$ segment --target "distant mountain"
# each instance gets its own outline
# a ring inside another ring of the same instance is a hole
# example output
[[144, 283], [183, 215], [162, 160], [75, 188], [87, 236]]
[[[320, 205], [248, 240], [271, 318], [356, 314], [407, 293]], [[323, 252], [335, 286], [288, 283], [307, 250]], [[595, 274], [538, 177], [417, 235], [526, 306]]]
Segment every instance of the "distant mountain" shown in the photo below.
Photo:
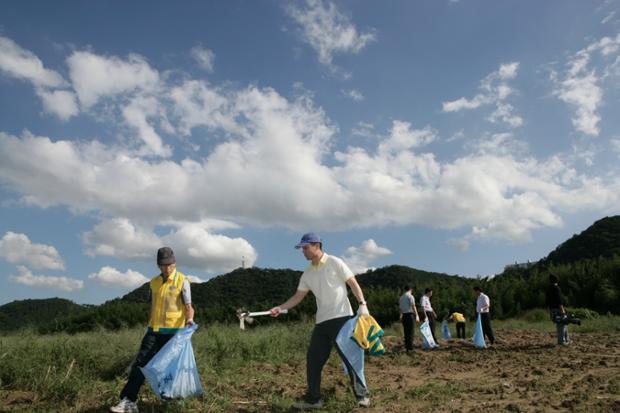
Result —
[[620, 257], [620, 216], [614, 216], [601, 219], [579, 234], [572, 237], [560, 245], [545, 258], [542, 262], [554, 264], [564, 264], [581, 260], [601, 257], [610, 258], [615, 255]]
[[[574, 236], [560, 245], [543, 260], [525, 265], [508, 265], [504, 271], [496, 276], [476, 279], [424, 271], [400, 265], [392, 265], [359, 274], [357, 278], [364, 291], [371, 312], [380, 323], [388, 324], [398, 319], [397, 299], [405, 285], [414, 287], [417, 301], [426, 288], [433, 288], [433, 306], [440, 318], [457, 309], [472, 317], [475, 298], [471, 288], [476, 284], [491, 296], [493, 315], [498, 318], [518, 316], [527, 309], [545, 307], [543, 290], [547, 287], [549, 272], [560, 276], [560, 285], [569, 306], [590, 308], [600, 313], [620, 313], [620, 216], [602, 218], [580, 234]], [[148, 312], [148, 283], [117, 299], [111, 300], [98, 306], [82, 306], [60, 299], [14, 301], [0, 307], [0, 332], [27, 326], [33, 326], [43, 332], [64, 331], [68, 332], [89, 331], [99, 328], [115, 329], [146, 324]], [[295, 292], [302, 272], [289, 269], [264, 269], [254, 268], [241, 268], [201, 283], [192, 284], [192, 297], [198, 323], [210, 323], [215, 321], [235, 322], [237, 309], [256, 311], [268, 309], [283, 302]], [[304, 317], [312, 317], [316, 308], [314, 298], [310, 295], [284, 319], [295, 320]], [[262, 317], [257, 323], [274, 322], [268, 317]]]
[[47, 324], [60, 317], [65, 317], [70, 314], [84, 313], [90, 306], [76, 304], [69, 300], [58, 298], [50, 298], [48, 299], [31, 299], [14, 301], [4, 305], [0, 306], [0, 331], [6, 331], [15, 330], [26, 326], [37, 327]]

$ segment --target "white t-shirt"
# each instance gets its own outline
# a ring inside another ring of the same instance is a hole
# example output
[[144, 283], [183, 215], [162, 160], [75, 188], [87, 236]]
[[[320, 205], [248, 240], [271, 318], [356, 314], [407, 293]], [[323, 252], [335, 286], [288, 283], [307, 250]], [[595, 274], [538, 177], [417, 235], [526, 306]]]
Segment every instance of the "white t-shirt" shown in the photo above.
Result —
[[303, 291], [312, 291], [315, 296], [317, 305], [316, 322], [318, 324], [324, 321], [336, 318], [353, 315], [352, 307], [348, 299], [346, 281], [355, 276], [349, 268], [340, 258], [324, 253], [318, 265], [311, 265], [305, 270], [300, 279], [299, 283], [298, 290]]
[[[489, 312], [490, 304], [490, 300], [489, 298], [486, 294], [482, 293], [478, 296], [477, 303], [477, 312], [487, 313]], [[486, 309], [482, 310], [483, 307], [486, 307]]]
[[420, 303], [425, 312], [433, 312], [429, 297], [425, 294], [421, 296]]

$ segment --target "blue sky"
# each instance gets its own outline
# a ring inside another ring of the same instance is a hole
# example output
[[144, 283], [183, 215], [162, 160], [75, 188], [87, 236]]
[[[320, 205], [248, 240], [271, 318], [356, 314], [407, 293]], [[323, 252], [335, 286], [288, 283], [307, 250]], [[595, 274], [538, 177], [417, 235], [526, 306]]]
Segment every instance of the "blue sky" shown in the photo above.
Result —
[[301, 269], [307, 264], [293, 246], [305, 231], [321, 233], [326, 251], [344, 258], [355, 271], [392, 264], [467, 276], [495, 275], [507, 264], [542, 258], [563, 241], [603, 217], [620, 213], [620, 1], [544, 1], [318, 1], [132, 2], [0, 2], [0, 269], [3, 275], [0, 305], [15, 299], [57, 297], [95, 304], [124, 294], [156, 274], [155, 251], [164, 244], [174, 248], [180, 270], [200, 281], [244, 265]]

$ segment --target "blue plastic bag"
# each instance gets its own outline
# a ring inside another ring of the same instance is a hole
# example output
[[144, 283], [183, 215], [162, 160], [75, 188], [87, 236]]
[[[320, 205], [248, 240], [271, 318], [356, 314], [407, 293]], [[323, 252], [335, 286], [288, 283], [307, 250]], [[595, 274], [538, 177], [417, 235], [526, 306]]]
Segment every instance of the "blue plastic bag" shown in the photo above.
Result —
[[428, 321], [426, 321], [420, 325], [420, 331], [422, 335], [422, 344], [423, 348], [428, 349], [436, 348], [440, 346], [434, 341], [430, 328]]
[[480, 313], [478, 313], [475, 330], [474, 329], [474, 334], [472, 338], [474, 345], [479, 348], [486, 348], [486, 344], [484, 338], [484, 334], [482, 329], [481, 318]]
[[[351, 339], [357, 322], [358, 316], [356, 316], [344, 324], [337, 336], [336, 340], [336, 344], [343, 355], [348, 361], [361, 384], [366, 388], [366, 384], [364, 372], [364, 351], [357, 343], [357, 342]], [[346, 374], [348, 374], [348, 369], [345, 363], [342, 364]]]
[[451, 338], [451, 334], [449, 326], [447, 321], [444, 320], [442, 323], [442, 338], [445, 340], [450, 340]]
[[160, 399], [181, 398], [200, 395], [204, 392], [197, 369], [191, 341], [191, 337], [198, 327], [194, 324], [186, 327], [175, 334], [148, 363], [145, 367], [141, 367], [142, 372], [155, 393]]

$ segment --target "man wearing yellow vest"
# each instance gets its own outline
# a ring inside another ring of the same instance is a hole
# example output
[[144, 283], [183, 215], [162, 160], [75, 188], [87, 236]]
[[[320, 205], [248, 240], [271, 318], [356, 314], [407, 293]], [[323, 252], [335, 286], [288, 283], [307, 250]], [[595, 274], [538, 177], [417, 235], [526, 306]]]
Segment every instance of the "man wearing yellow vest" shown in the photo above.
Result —
[[120, 395], [121, 401], [109, 410], [116, 413], [138, 412], [137, 399], [140, 388], [144, 382], [145, 378], [139, 367], [144, 367], [173, 336], [179, 330], [190, 324], [193, 324], [194, 310], [191, 303], [191, 293], [189, 281], [182, 273], [176, 270], [176, 260], [172, 249], [168, 247], [161, 247], [157, 253], [157, 264], [161, 273], [150, 281], [149, 295], [151, 304], [148, 329], [142, 341], [140, 348], [133, 365], [127, 382]]
[[456, 325], [457, 337], [465, 339], [465, 332], [466, 320], [463, 314], [455, 311], [450, 316], [448, 320], [451, 321], [455, 321]]
[[[329, 357], [338, 334], [343, 326], [354, 315], [347, 294], [347, 284], [359, 303], [358, 312], [359, 316], [369, 316], [368, 308], [362, 291], [353, 273], [342, 259], [322, 252], [322, 241], [316, 233], [306, 233], [294, 248], [302, 249], [304, 257], [312, 263], [304, 272], [301, 277], [295, 294], [284, 303], [271, 309], [271, 315], [276, 317], [284, 310], [291, 309], [301, 302], [310, 290], [314, 294], [317, 306], [316, 323], [311, 336], [309, 348], [307, 352], [307, 389], [304, 399], [294, 404], [292, 408], [300, 410], [320, 409], [323, 405], [321, 399], [320, 387], [322, 370]], [[347, 359], [336, 346], [340, 356], [347, 367], [354, 393], [359, 407], [368, 407], [370, 403], [368, 390], [358, 379]]]

